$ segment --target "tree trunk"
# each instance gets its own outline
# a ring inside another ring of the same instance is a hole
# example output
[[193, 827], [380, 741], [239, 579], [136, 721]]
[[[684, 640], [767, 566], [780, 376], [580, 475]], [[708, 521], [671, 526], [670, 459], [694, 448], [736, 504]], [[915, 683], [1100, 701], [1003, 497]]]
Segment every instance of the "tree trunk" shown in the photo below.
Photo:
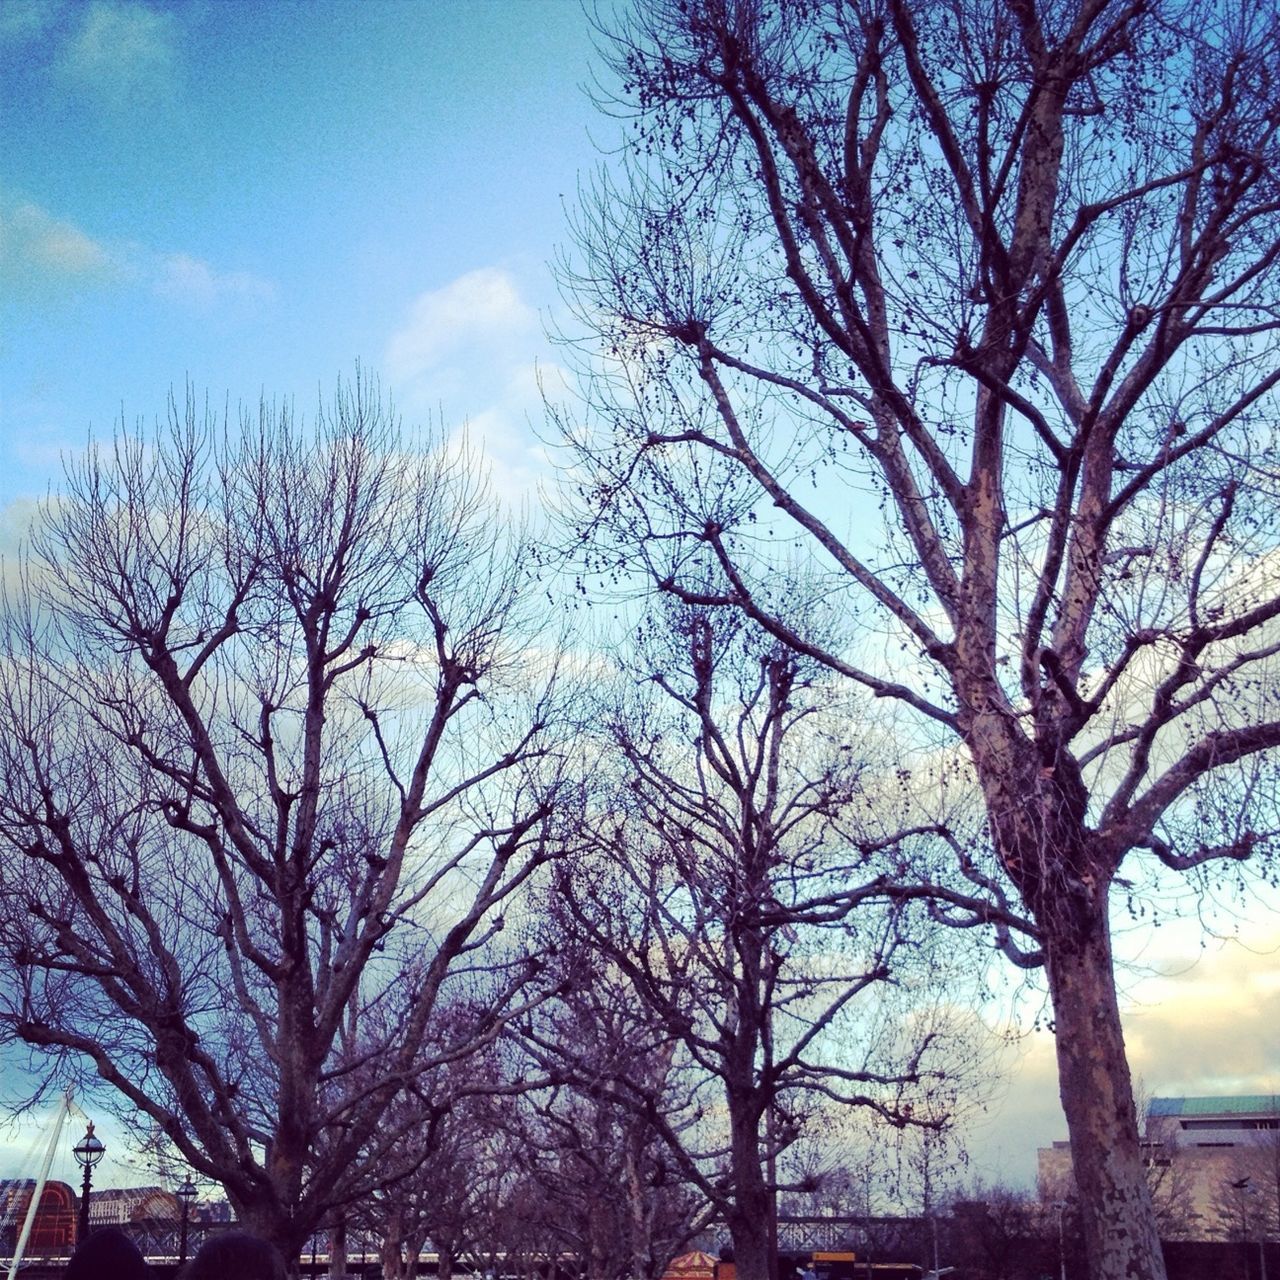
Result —
[[652, 1249], [652, 1209], [647, 1205], [640, 1170], [640, 1161], [636, 1149], [636, 1132], [633, 1128], [627, 1135], [628, 1143], [625, 1155], [623, 1176], [627, 1207], [628, 1247], [631, 1280], [644, 1280], [650, 1274]]
[[287, 1274], [292, 1277], [300, 1274], [301, 1254], [311, 1233], [276, 1200], [265, 1197], [255, 1200], [231, 1199], [239, 1229], [273, 1245], [279, 1252], [285, 1263]]
[[384, 1237], [379, 1252], [383, 1280], [407, 1280], [404, 1255], [400, 1244]]
[[612, 1271], [610, 1223], [602, 1216], [591, 1215], [588, 1225], [588, 1243], [586, 1261], [587, 1280], [606, 1280]]
[[1165, 1280], [1166, 1272], [1142, 1160], [1134, 1101], [1115, 988], [1105, 891], [1085, 904], [1079, 898], [1042, 920], [1053, 1009], [1061, 1097], [1067, 1120], [1075, 1178], [1081, 1201], [1085, 1252], [1090, 1264], [1091, 1280]]
[[[970, 715], [966, 730], [983, 789], [996, 849], [1038, 927], [1053, 1010], [1060, 1094], [1068, 1126], [1075, 1180], [1079, 1193], [1084, 1251], [1091, 1280], [1167, 1280], [1156, 1220], [1142, 1159], [1132, 1087], [1117, 999], [1110, 941], [1108, 895], [1121, 853], [1092, 834], [1087, 825], [1088, 797], [1077, 765], [1062, 751], [1051, 766], [1042, 765], [1046, 753], [1013, 731], [1008, 717], [985, 712]], [[978, 678], [964, 692], [967, 707], [998, 706], [999, 690]]]
[[395, 1201], [387, 1204], [381, 1220], [382, 1231], [379, 1246], [379, 1257], [382, 1270], [383, 1280], [405, 1280], [405, 1273], [403, 1243], [404, 1239], [404, 1212]]
[[425, 1235], [418, 1231], [407, 1234], [405, 1253], [404, 1280], [416, 1280], [419, 1266], [419, 1260], [426, 1246], [427, 1241]]
[[332, 1228], [330, 1235], [330, 1255], [329, 1276], [335, 1280], [347, 1274], [347, 1235], [345, 1223], [340, 1222]]
[[735, 1193], [732, 1207], [727, 1217], [735, 1255], [736, 1276], [741, 1280], [769, 1280], [769, 1189], [764, 1178], [761, 1164], [758, 1123], [753, 1117], [732, 1114], [738, 1109], [732, 1097], [729, 1103], [731, 1115], [731, 1162]]

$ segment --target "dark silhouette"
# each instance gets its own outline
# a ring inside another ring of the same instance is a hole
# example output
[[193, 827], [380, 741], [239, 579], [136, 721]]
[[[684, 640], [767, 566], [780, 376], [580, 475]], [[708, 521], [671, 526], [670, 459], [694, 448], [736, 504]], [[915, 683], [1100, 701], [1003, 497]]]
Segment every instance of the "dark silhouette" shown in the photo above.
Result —
[[213, 1237], [206, 1241], [182, 1273], [182, 1280], [228, 1280], [231, 1276], [237, 1280], [286, 1280], [286, 1268], [280, 1252], [269, 1242], [243, 1232], [226, 1232]]
[[[398, 1094], [435, 1065], [430, 1043], [458, 967], [470, 972], [506, 901], [550, 852], [553, 722], [548, 703], [512, 731], [529, 698], [499, 636], [521, 608], [527, 580], [519, 559], [500, 550], [508, 523], [486, 528], [478, 481], [425, 435], [413, 435], [363, 375], [305, 426], [287, 408], [228, 433], [192, 401], [131, 461], [112, 444], [87, 452], [65, 497], [83, 533], [102, 518], [120, 542], [91, 565], [68, 529], [67, 570], [81, 583], [65, 599], [119, 601], [149, 659], [130, 657], [132, 642], [102, 619], [112, 645], [84, 641], [126, 672], [68, 657], [64, 672], [95, 670], [105, 681], [147, 679], [145, 728], [131, 710], [111, 702], [128, 727], [109, 728], [101, 689], [78, 706], [48, 671], [41, 695], [76, 724], [49, 736], [86, 755], [56, 765], [58, 778], [73, 777], [78, 829], [62, 847], [60, 866], [29, 864], [51, 908], [0, 900], [0, 1036], [13, 1036], [17, 991], [45, 992], [17, 1018], [52, 1050], [66, 1038], [129, 1091], [128, 1107], [173, 1135], [175, 1157], [225, 1188], [237, 1218], [296, 1258], [325, 1208], [362, 1200], [369, 1188], [413, 1171], [386, 1166], [396, 1135], [383, 1121]], [[15, 664], [8, 605], [0, 613], [0, 854], [13, 878], [16, 743], [30, 740], [9, 725]], [[447, 1060], [487, 1044], [526, 970], [507, 968], [464, 1027], [452, 1012]], [[432, 885], [447, 893], [451, 926], [425, 951], [410, 920]], [[414, 975], [373, 1001], [362, 975], [403, 961]], [[54, 985], [24, 972], [53, 954], [68, 956]], [[108, 817], [117, 800], [155, 836]], [[329, 1192], [321, 1199], [301, 1195], [298, 1167]], [[211, 999], [221, 1007], [216, 1029], [192, 1013]], [[463, 900], [451, 885], [464, 859], [471, 889]], [[390, 692], [422, 677], [425, 701]], [[20, 856], [36, 858], [43, 836], [29, 835]], [[431, 658], [408, 665], [392, 641]], [[62, 923], [90, 933], [53, 940]], [[201, 895], [182, 887], [187, 874], [200, 877]], [[236, 728], [249, 715], [251, 745]], [[90, 802], [87, 778], [103, 780]], [[340, 767], [348, 749], [359, 766]]]
[[84, 1238], [74, 1251], [65, 1273], [65, 1280], [145, 1280], [151, 1273], [139, 1249], [128, 1235], [119, 1227], [107, 1226], [94, 1230]]

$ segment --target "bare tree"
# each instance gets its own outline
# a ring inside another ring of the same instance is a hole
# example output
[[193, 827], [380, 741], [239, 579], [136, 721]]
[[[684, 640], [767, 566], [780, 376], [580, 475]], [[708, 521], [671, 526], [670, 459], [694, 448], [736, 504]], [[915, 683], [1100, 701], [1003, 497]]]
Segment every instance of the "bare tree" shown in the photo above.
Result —
[[[1079, 1276], [1075, 1203], [1046, 1206], [1035, 1202], [1028, 1193], [976, 1180], [953, 1197], [945, 1230], [948, 1263], [974, 1269], [990, 1280], [1038, 1280], [1045, 1276]], [[1065, 1214], [1071, 1218], [1069, 1233], [1059, 1228]]]
[[[823, 672], [740, 619], [677, 606], [668, 627], [659, 622], [642, 647], [633, 694], [600, 718], [603, 732], [587, 756], [598, 788], [584, 823], [586, 852], [561, 864], [556, 882], [567, 916], [566, 929], [598, 957], [576, 968], [617, 973], [635, 1010], [633, 1040], [654, 1057], [669, 1056], [688, 1096], [674, 1104], [657, 1096], [655, 1083], [669, 1088], [669, 1071], [650, 1081], [626, 1061], [609, 1077], [614, 1095], [642, 1111], [664, 1135], [679, 1167], [726, 1220], [743, 1280], [768, 1280], [775, 1243], [771, 1228], [780, 1154], [796, 1140], [812, 1107], [830, 1102], [868, 1108], [889, 1125], [945, 1126], [965, 1074], [946, 1022], [927, 1007], [933, 973], [927, 947], [913, 929], [913, 905], [893, 899], [891, 870], [902, 838], [884, 845], [861, 817], [860, 769], [835, 738], [847, 725], [848, 709], [831, 707]], [[582, 1074], [572, 1041], [530, 1023], [526, 1034], [546, 1062], [565, 1061]]]
[[659, 1280], [670, 1262], [710, 1221], [717, 1211], [677, 1150], [701, 1118], [697, 1100], [702, 1078], [677, 1061], [678, 1040], [637, 994], [626, 972], [586, 941], [565, 902], [551, 900], [544, 927], [553, 959], [543, 978], [554, 987], [554, 996], [521, 1020], [523, 1049], [557, 1084], [528, 1098], [524, 1123], [531, 1179], [543, 1188], [543, 1210], [561, 1247], [578, 1258], [583, 1280]]
[[[894, 0], [670, 0], [609, 20], [608, 46], [621, 89], [610, 107], [630, 120], [628, 153], [583, 208], [564, 278], [585, 325], [585, 394], [597, 412], [570, 428], [586, 515], [579, 533], [597, 571], [650, 578], [681, 600], [742, 609], [778, 637], [918, 717], [913, 737], [971, 764], [995, 856], [990, 866], [958, 839], [955, 863], [972, 884], [951, 915], [995, 926], [1015, 962], [1044, 964], [1054, 1008], [1061, 1090], [1082, 1191], [1085, 1248], [1096, 1280], [1164, 1275], [1140, 1150], [1113, 976], [1109, 901], [1142, 881], [1144, 864], [1233, 880], [1242, 861], [1271, 848], [1273, 756], [1280, 732], [1271, 693], [1277, 644], [1275, 407], [1280, 249], [1280, 25], [1271, 0], [1012, 0], [1007, 4]], [[778, 588], [797, 546], [809, 549], [828, 592], [862, 623], [856, 646], [830, 647]]]
[[[437, 1062], [456, 1059], [495, 1035], [526, 975], [526, 961], [499, 938], [505, 907], [547, 854], [555, 783], [547, 694], [529, 690], [516, 662], [528, 640], [516, 566], [467, 466], [433, 440], [403, 431], [373, 385], [357, 376], [306, 426], [285, 405], [223, 423], [189, 399], [151, 440], [120, 433], [69, 464], [62, 492], [45, 506], [24, 561], [22, 594], [6, 601], [0, 669], [0, 937], [6, 950], [2, 1029], [38, 1052], [48, 1073], [97, 1072], [128, 1119], [158, 1129], [199, 1174], [223, 1184], [240, 1220], [293, 1256], [324, 1214], [381, 1182], [401, 1136], [388, 1104]], [[457, 982], [468, 991], [486, 970], [484, 1011], [465, 1025], [432, 1026]]]
[[[527, 1099], [528, 1179], [542, 1189], [543, 1229], [557, 1245], [559, 1254], [578, 1258], [581, 1280], [660, 1280], [670, 1262], [706, 1224], [709, 1216], [705, 1199], [683, 1175], [654, 1125], [642, 1110], [618, 1101], [615, 1087], [595, 1085], [560, 1086]], [[632, 1050], [632, 1079], [653, 1074], [634, 1053], [636, 1045], [616, 1046]]]
[[[380, 1125], [397, 1133], [397, 1143], [389, 1149], [379, 1138], [378, 1181], [347, 1216], [347, 1224], [378, 1237], [384, 1280], [415, 1280], [420, 1255], [430, 1241], [437, 1255], [435, 1273], [439, 1280], [451, 1280], [455, 1260], [470, 1246], [481, 1228], [477, 1190], [485, 1180], [493, 1135], [512, 1128], [511, 1118], [526, 1084], [506, 1070], [499, 1042], [494, 1041], [461, 1058], [447, 1060], [420, 1075], [389, 1105]], [[479, 1009], [456, 998], [443, 1019], [448, 1041], [482, 1021]]]
[[[1225, 1226], [1228, 1233], [1241, 1233], [1242, 1223], [1252, 1238], [1262, 1241], [1275, 1239], [1280, 1232], [1280, 1129], [1260, 1127], [1250, 1140], [1241, 1144], [1223, 1170], [1224, 1176], [1213, 1198], [1220, 1228]], [[1229, 1234], [1229, 1238], [1242, 1238], [1241, 1234]], [[1275, 1100], [1272, 1095], [1271, 1104], [1274, 1112]]]
[[[506, 1240], [504, 1214], [510, 1203], [505, 1193], [519, 1146], [511, 1117], [517, 1102], [509, 1094], [474, 1097], [442, 1115], [430, 1156], [402, 1193], [396, 1186], [380, 1197], [383, 1223], [403, 1210], [417, 1237], [424, 1231], [436, 1256], [435, 1274], [443, 1280], [451, 1279], [461, 1259], [473, 1273], [491, 1269]], [[413, 1274], [410, 1262], [404, 1272], [406, 1280]]]

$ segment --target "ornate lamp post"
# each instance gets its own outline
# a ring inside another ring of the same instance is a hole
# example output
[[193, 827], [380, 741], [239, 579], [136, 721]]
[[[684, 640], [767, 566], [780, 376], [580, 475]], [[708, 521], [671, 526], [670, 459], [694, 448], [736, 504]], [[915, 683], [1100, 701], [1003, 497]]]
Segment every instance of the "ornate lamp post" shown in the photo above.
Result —
[[174, 1194], [179, 1199], [181, 1208], [180, 1219], [179, 1268], [184, 1265], [187, 1258], [189, 1209], [191, 1204], [198, 1194], [197, 1189], [189, 1176], [176, 1188]]
[[84, 1138], [73, 1149], [73, 1154], [77, 1162], [83, 1169], [82, 1190], [78, 1226], [77, 1241], [83, 1241], [89, 1230], [89, 1204], [92, 1170], [101, 1159], [105, 1151], [105, 1146], [94, 1134], [94, 1125], [89, 1121]]

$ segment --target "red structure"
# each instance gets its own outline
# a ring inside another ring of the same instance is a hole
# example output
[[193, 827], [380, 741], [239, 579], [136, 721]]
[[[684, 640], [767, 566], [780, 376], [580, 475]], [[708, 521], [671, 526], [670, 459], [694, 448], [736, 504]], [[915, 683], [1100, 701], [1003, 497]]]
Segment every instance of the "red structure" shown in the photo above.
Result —
[[[61, 1181], [47, 1181], [44, 1187], [27, 1247], [28, 1255], [57, 1253], [66, 1254], [73, 1249], [75, 1242], [77, 1202], [72, 1187]], [[34, 1179], [0, 1180], [0, 1253], [11, 1256], [23, 1226], [35, 1187]]]
[[716, 1280], [718, 1264], [717, 1259], [704, 1251], [696, 1250], [674, 1258], [668, 1265], [662, 1280]]

